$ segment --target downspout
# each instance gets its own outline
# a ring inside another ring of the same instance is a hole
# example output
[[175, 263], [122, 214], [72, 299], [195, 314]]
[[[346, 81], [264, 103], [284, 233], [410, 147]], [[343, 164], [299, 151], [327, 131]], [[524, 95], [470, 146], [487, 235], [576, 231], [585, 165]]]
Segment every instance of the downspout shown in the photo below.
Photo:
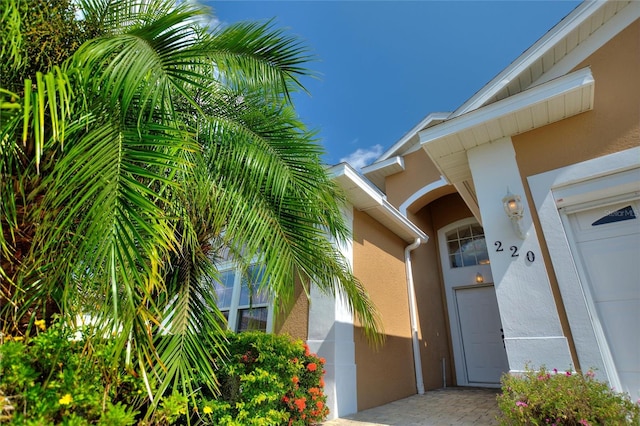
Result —
[[411, 328], [414, 366], [417, 390], [420, 395], [424, 394], [424, 388], [420, 350], [418, 336], [418, 332], [415, 291], [413, 277], [411, 261], [411, 252], [417, 248], [422, 242], [420, 238], [416, 238], [414, 242], [405, 248], [405, 262], [407, 281], [407, 286], [409, 301], [410, 324]]

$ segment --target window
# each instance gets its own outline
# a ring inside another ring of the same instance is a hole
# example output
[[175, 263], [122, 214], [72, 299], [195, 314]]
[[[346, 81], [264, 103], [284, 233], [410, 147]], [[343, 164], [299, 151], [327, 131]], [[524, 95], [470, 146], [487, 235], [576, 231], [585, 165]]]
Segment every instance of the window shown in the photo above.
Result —
[[462, 226], [446, 233], [449, 260], [451, 268], [455, 268], [478, 265], [489, 264], [489, 259], [483, 229], [480, 225], [474, 224]]
[[267, 295], [263, 292], [258, 292], [259, 283], [263, 281], [263, 267], [252, 264], [244, 275], [239, 268], [229, 262], [220, 271], [220, 282], [213, 283], [217, 295], [218, 307], [227, 320], [229, 329], [238, 332], [250, 330], [257, 330], [266, 331], [270, 329], [269, 302]]
[[615, 211], [610, 211], [604, 216], [592, 223], [592, 226], [596, 226], [623, 221], [636, 219], [636, 215], [631, 205], [622, 208]]

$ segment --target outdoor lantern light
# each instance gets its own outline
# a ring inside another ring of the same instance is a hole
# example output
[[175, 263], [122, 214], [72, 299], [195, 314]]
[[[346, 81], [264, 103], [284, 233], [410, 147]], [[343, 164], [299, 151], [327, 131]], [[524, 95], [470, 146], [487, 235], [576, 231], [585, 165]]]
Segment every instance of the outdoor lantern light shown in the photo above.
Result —
[[511, 193], [507, 187], [507, 193], [502, 200], [504, 209], [507, 216], [511, 221], [513, 229], [517, 236], [522, 239], [525, 239], [527, 235], [523, 230], [521, 221], [523, 217], [524, 207], [521, 201], [521, 197], [517, 195]]
[[478, 272], [476, 275], [475, 280], [476, 283], [478, 284], [482, 284], [484, 282], [484, 278], [482, 274]]

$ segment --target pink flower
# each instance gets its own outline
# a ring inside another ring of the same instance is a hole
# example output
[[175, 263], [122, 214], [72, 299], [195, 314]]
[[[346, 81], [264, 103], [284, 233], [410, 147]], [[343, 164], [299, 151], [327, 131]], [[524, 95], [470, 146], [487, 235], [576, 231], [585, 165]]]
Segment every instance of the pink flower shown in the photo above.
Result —
[[516, 406], [523, 407], [528, 407], [528, 404], [522, 401], [517, 401], [516, 404]]
[[553, 371], [556, 375], [558, 372], [559, 371], [555, 368], [554, 367]]
[[578, 423], [584, 426], [590, 426], [590, 425], [587, 420], [583, 419], [582, 419], [578, 421]]
[[586, 374], [587, 377], [592, 378], [596, 375], [595, 374], [593, 371], [589, 370]]
[[570, 376], [573, 374], [569, 371], [567, 371], [566, 374], [566, 376]]

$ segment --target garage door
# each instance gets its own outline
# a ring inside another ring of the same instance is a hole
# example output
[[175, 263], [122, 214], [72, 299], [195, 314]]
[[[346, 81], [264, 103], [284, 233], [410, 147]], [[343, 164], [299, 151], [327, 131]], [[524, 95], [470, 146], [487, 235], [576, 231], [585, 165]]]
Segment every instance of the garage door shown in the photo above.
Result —
[[623, 390], [629, 393], [635, 399], [640, 395], [640, 201], [627, 202], [593, 208], [569, 215], [574, 235], [577, 264], [581, 267], [583, 286], [592, 311], [591, 316], [603, 331], [602, 344], [608, 347]]

